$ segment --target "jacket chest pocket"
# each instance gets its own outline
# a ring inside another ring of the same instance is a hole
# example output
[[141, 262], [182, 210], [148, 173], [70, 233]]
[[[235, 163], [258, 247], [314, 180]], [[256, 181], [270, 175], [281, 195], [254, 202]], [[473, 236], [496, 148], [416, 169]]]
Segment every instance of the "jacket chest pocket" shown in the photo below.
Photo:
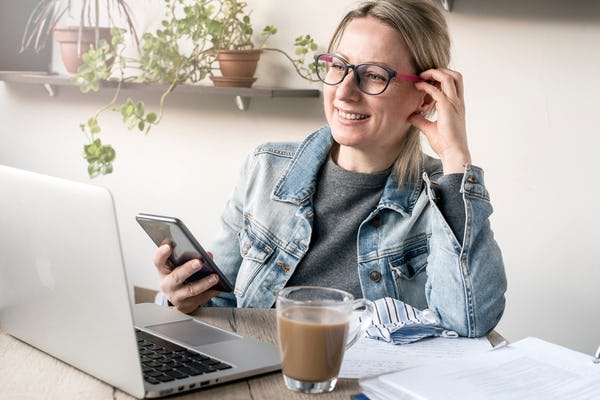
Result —
[[246, 291], [251, 283], [264, 268], [275, 249], [269, 242], [259, 237], [252, 229], [251, 225], [247, 224], [242, 231], [238, 233], [238, 237], [240, 248], [240, 253], [243, 259], [235, 284], [235, 294], [241, 296], [245, 295]]
[[412, 280], [425, 270], [427, 263], [427, 259], [429, 252], [427, 239], [426, 235], [419, 235], [415, 240], [402, 247], [398, 252], [388, 257], [389, 264], [396, 277], [406, 280]]
[[400, 299], [413, 306], [422, 309], [427, 307], [425, 292], [425, 286], [427, 279], [427, 274], [426, 269], [429, 252], [428, 243], [426, 235], [420, 235], [412, 241], [404, 246], [396, 253], [388, 257], [388, 262], [393, 274]]

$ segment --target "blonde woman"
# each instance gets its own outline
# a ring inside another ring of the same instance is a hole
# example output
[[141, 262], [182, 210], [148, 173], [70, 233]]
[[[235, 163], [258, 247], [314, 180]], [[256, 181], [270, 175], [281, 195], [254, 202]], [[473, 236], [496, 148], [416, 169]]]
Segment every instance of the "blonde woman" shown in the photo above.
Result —
[[[499, 322], [505, 306], [506, 278], [501, 254], [488, 222], [492, 210], [481, 169], [472, 164], [466, 133], [462, 75], [447, 68], [450, 57], [450, 42], [443, 14], [426, 0], [378, 0], [365, 2], [345, 16], [335, 32], [327, 53], [314, 56], [319, 76], [323, 83], [324, 108], [327, 124], [300, 143], [268, 143], [257, 147], [246, 159], [233, 195], [227, 204], [222, 217], [222, 230], [212, 246], [215, 260], [236, 288], [231, 294], [210, 290], [218, 278], [214, 275], [192, 283], [183, 282], [203, 264], [193, 260], [173, 270], [166, 265], [170, 247], [160, 247], [155, 255], [164, 303], [169, 302], [186, 313], [202, 306], [273, 307], [277, 290], [289, 285], [311, 285], [335, 287], [372, 300], [388, 296], [396, 298], [421, 309], [428, 308], [435, 312], [444, 327], [470, 337], [486, 335]], [[438, 158], [427, 157], [420, 148], [420, 131]]]

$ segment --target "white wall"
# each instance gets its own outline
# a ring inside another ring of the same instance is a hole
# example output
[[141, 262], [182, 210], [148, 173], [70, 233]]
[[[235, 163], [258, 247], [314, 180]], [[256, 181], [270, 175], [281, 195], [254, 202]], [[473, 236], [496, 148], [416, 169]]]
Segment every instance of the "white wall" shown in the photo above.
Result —
[[498, 329], [513, 340], [528, 335], [543, 337], [591, 353], [600, 343], [600, 290], [600, 250], [597, 228], [600, 224], [600, 212], [596, 199], [600, 191], [594, 179], [596, 151], [600, 142], [598, 124], [594, 122], [600, 103], [596, 94], [600, 89], [600, 1], [497, 1], [457, 0], [455, 12], [448, 17], [455, 44], [454, 66], [464, 72], [470, 139], [474, 160], [485, 167], [487, 181], [495, 207], [493, 226], [503, 250], [509, 283], [506, 313]]
[[[600, 1], [528, 0], [455, 0], [455, 10], [447, 16], [454, 43], [453, 67], [464, 73], [469, 136], [474, 163], [485, 167], [487, 184], [494, 203], [493, 227], [505, 257], [509, 285], [507, 310], [498, 330], [511, 340], [534, 335], [589, 353], [600, 343], [600, 248], [597, 231], [600, 221], [597, 199], [600, 194], [594, 166], [600, 140], [597, 120], [600, 88]], [[131, 284], [157, 288], [151, 260], [154, 247], [134, 223], [133, 214], [142, 211], [176, 215], [184, 219], [202, 242], [209, 243], [217, 228], [219, 212], [231, 191], [242, 157], [255, 145], [266, 140], [298, 140], [324, 123], [320, 99], [253, 99], [248, 112], [236, 111], [232, 98], [174, 94], [168, 101], [166, 119], [147, 137], [123, 129], [116, 114], [105, 120], [105, 140], [114, 144], [118, 154], [115, 174], [92, 181], [110, 188], [114, 193]], [[87, 182], [84, 162], [79, 153], [84, 142], [77, 126], [112, 94], [83, 95], [73, 88], [61, 87], [56, 98], [49, 98], [40, 86], [0, 83], [0, 163]], [[303, 0], [293, 13], [289, 11], [291, 2], [252, 0], [253, 16], [259, 25], [273, 23], [281, 30], [271, 44], [289, 47], [293, 37], [308, 31], [324, 46], [340, 16], [355, 2], [340, 0]], [[278, 84], [306, 88], [277, 57], [271, 56], [260, 62], [258, 85]], [[157, 105], [150, 93], [126, 93], [144, 98], [150, 107]], [[10, 195], [10, 188], [1, 188], [2, 195]], [[139, 25], [148, 26], [150, 22], [142, 20]]]

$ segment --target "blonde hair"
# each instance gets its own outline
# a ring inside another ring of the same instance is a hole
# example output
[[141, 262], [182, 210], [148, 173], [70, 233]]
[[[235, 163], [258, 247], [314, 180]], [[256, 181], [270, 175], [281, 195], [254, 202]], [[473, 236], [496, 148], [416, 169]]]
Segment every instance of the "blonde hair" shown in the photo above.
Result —
[[[352, 20], [369, 16], [377, 19], [397, 30], [403, 38], [409, 50], [411, 57], [410, 61], [417, 74], [432, 68], [447, 67], [450, 60], [450, 48], [451, 44], [445, 19], [441, 12], [432, 2], [425, 0], [370, 0], [362, 3], [355, 9], [346, 14], [336, 29], [330, 42], [329, 48], [330, 53], [336, 49], [347, 26]], [[418, 180], [422, 161], [422, 151], [418, 129], [412, 126], [407, 133], [402, 150], [395, 163], [394, 169], [400, 186], [407, 180]], [[433, 106], [426, 114], [430, 115], [435, 111]]]

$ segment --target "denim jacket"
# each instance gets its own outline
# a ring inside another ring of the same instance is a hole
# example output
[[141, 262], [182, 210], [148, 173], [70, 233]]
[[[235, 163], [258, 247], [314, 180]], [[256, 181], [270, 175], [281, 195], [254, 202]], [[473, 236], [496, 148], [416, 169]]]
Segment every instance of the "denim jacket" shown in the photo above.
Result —
[[[431, 188], [442, 174], [441, 161], [425, 156], [420, 179], [399, 188], [394, 172], [390, 175], [378, 205], [359, 226], [357, 247], [358, 273], [364, 297], [373, 300], [388, 296], [399, 299], [421, 309], [428, 308], [436, 313], [442, 326], [457, 331], [460, 335], [472, 337], [485, 335], [498, 323], [505, 306], [506, 279], [500, 250], [493, 236], [488, 218], [492, 212], [481, 169], [468, 164], [461, 186], [466, 210], [465, 231], [461, 246], [436, 205], [435, 191]], [[273, 307], [277, 290], [282, 289], [309, 248], [313, 216], [312, 200], [320, 167], [326, 160], [333, 143], [330, 128], [326, 125], [299, 143], [268, 143], [259, 146], [246, 158], [238, 184], [222, 215], [222, 228], [211, 248], [215, 261], [235, 286], [233, 293], [223, 293], [205, 305], [211, 306], [248, 307]]]

